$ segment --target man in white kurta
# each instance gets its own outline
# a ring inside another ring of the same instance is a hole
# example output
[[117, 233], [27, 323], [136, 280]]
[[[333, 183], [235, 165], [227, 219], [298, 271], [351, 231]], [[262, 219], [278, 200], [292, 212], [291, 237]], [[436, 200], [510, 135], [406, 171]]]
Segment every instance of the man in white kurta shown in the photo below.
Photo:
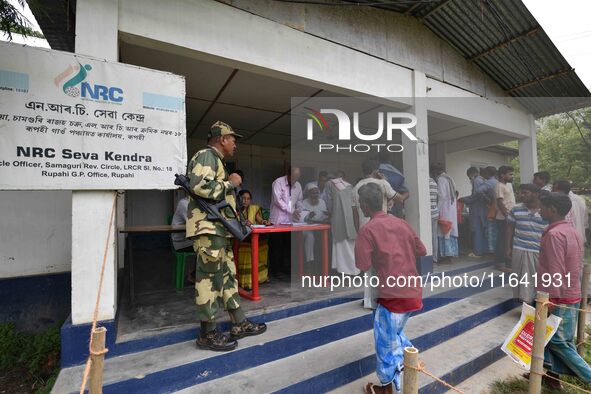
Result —
[[[306, 222], [311, 224], [324, 223], [328, 221], [328, 210], [324, 200], [320, 196], [319, 187], [312, 183], [308, 183], [306, 187], [305, 193], [307, 197], [301, 204], [302, 210], [302, 214], [300, 218], [302, 222]], [[306, 264], [315, 260], [315, 242], [316, 232], [312, 231], [303, 231], [305, 258]]]
[[360, 271], [355, 264], [355, 258], [354, 254], [355, 240], [357, 233], [354, 223], [352, 204], [353, 199], [352, 195], [353, 187], [341, 177], [328, 181], [326, 188], [327, 194], [327, 207], [330, 213], [331, 221], [331, 228], [333, 244], [332, 253], [332, 268], [343, 274], [350, 275], [358, 275]]
[[[438, 190], [438, 197], [439, 219], [440, 224], [438, 227], [438, 250], [439, 256], [438, 263], [447, 258], [459, 256], [458, 237], [457, 207], [456, 198], [456, 190], [455, 183], [451, 177], [445, 173], [441, 165], [435, 164], [431, 166], [431, 171], [437, 182]], [[449, 223], [451, 223], [451, 227], [448, 231], [444, 231], [446, 222], [449, 228]]]

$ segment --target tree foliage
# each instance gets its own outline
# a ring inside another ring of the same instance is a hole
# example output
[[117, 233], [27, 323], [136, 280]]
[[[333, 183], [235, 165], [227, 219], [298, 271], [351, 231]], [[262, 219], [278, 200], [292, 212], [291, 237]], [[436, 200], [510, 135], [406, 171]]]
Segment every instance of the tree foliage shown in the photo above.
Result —
[[540, 121], [540, 125], [537, 135], [539, 169], [549, 171], [553, 180], [564, 179], [569, 180], [576, 188], [591, 188], [591, 107], [571, 113], [576, 122], [566, 114], [561, 114], [545, 118]]
[[[591, 189], [591, 107], [576, 111], [572, 111], [570, 116], [565, 113], [547, 117], [538, 120], [537, 140], [538, 158], [538, 167], [540, 171], [548, 171], [551, 175], [551, 181], [562, 179], [569, 180], [576, 189]], [[518, 168], [517, 157], [512, 164]], [[521, 180], [521, 182], [529, 182], [532, 180]]]
[[[43, 34], [34, 30], [32, 24], [22, 13], [18, 6], [13, 5], [10, 0], [0, 0], [0, 31], [4, 33], [10, 42], [13, 38], [12, 33], [19, 34], [26, 36], [31, 36], [40, 38], [44, 38]], [[20, 8], [24, 9], [27, 4], [26, 0], [17, 0]]]

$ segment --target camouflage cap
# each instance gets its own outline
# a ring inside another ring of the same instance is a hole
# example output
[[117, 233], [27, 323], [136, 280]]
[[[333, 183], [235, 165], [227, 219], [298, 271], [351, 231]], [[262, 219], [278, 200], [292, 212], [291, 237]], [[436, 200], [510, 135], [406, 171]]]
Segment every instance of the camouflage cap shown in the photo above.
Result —
[[220, 121], [216, 121], [211, 127], [208, 133], [208, 138], [219, 136], [229, 135], [233, 135], [237, 138], [242, 138], [243, 136], [239, 134], [235, 133], [232, 127], [225, 123]]

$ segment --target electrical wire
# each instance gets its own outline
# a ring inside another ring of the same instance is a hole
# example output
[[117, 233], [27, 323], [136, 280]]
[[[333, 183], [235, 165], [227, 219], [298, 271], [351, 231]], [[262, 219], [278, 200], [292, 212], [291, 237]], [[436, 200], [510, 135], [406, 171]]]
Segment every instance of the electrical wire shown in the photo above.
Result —
[[568, 39], [579, 36], [585, 36], [591, 34], [591, 30], [584, 30], [584, 31], [569, 33], [570, 34], [559, 35], [555, 37], [557, 40]]
[[590, 36], [591, 36], [591, 33], [587, 33], [589, 34], [583, 34], [578, 36], [574, 36], [570, 38], [556, 40], [556, 42], [562, 43], [567, 42], [578, 40], [585, 39]]
[[[509, 47], [513, 49], [517, 57], [523, 65], [538, 83], [539, 85], [549, 97], [553, 96], [549, 91], [544, 85], [540, 79], [536, 74], [531, 68], [528, 62], [524, 59], [519, 51], [513, 45], [509, 37], [507, 30], [510, 30], [510, 28], [503, 19], [496, 7], [490, 0], [484, 0], [488, 6], [491, 10], [493, 15], [499, 24], [501, 30], [504, 35]], [[572, 120], [579, 133], [582, 140], [588, 149], [591, 151], [591, 144], [587, 140], [580, 127], [577, 121], [570, 111], [565, 111], [566, 115]]]

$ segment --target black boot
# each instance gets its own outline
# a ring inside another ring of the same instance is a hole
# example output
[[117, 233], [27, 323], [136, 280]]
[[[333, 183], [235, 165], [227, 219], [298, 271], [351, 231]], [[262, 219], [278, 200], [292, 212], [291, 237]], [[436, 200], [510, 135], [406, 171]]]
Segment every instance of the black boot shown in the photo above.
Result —
[[248, 336], [252, 336], [261, 334], [266, 331], [267, 327], [265, 323], [254, 323], [248, 320], [244, 320], [242, 323], [238, 323], [233, 325], [230, 331], [230, 337], [233, 339], [239, 339]]
[[216, 351], [229, 351], [235, 349], [237, 346], [237, 342], [235, 339], [231, 339], [228, 335], [223, 334], [216, 330], [212, 330], [214, 331], [202, 332], [195, 342], [198, 348]]

